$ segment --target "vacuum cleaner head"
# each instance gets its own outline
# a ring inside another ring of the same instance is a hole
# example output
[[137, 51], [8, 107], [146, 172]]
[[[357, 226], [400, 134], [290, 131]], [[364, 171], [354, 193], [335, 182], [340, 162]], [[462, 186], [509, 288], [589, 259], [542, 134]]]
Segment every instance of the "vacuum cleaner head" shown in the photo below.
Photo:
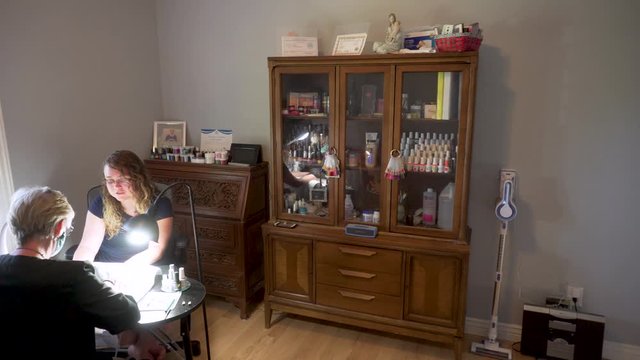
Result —
[[498, 342], [487, 340], [485, 340], [481, 343], [473, 342], [471, 348], [471, 352], [474, 353], [491, 357], [499, 359], [503, 359], [512, 360], [512, 352], [510, 349], [502, 348], [500, 347]]

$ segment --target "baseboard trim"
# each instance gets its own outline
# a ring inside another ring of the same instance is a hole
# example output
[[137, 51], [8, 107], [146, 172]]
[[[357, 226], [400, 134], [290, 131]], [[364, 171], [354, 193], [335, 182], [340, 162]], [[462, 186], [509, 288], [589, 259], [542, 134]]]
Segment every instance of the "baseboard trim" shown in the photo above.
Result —
[[[465, 325], [465, 333], [478, 336], [487, 337], [490, 323], [488, 320], [467, 317]], [[498, 323], [498, 337], [500, 340], [504, 340], [512, 342], [516, 342], [520, 341], [521, 335], [521, 325]]]
[[[603, 358], [614, 360], [635, 360], [640, 359], [640, 346], [631, 345], [627, 344], [609, 341], [605, 340], [603, 346]], [[465, 325], [465, 333], [478, 336], [487, 337], [490, 322], [487, 320], [467, 317]], [[498, 328], [498, 339], [513, 342], [518, 342], [521, 338], [522, 328], [520, 325], [499, 323]]]
[[604, 341], [603, 354], [604, 359], [619, 360], [635, 360], [640, 359], [640, 346], [636, 346], [622, 343], [608, 341]]

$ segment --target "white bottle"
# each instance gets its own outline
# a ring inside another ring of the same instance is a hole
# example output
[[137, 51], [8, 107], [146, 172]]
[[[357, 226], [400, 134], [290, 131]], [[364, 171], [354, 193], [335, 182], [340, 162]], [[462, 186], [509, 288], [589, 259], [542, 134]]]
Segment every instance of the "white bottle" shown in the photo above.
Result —
[[348, 220], [353, 218], [353, 216], [354, 206], [351, 198], [351, 194], [346, 194], [345, 199], [344, 208], [344, 212], [345, 220]]
[[397, 220], [398, 224], [404, 224], [405, 222], [406, 206], [405, 208], [407, 194], [405, 192], [401, 191], [399, 195], [397, 213]]
[[441, 192], [438, 199], [437, 226], [442, 229], [448, 230], [452, 230], [453, 214], [453, 209], [455, 188], [455, 184], [451, 181]]
[[432, 188], [428, 188], [423, 194], [423, 223], [426, 225], [436, 225], [436, 216], [437, 196], [436, 192]]

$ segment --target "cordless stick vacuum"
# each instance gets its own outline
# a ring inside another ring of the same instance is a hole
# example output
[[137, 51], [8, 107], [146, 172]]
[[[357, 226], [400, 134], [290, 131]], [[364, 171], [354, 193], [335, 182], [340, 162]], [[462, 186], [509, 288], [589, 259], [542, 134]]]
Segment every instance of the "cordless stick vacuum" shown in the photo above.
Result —
[[481, 343], [472, 342], [471, 352], [502, 359], [512, 359], [512, 353], [510, 349], [500, 347], [497, 338], [498, 311], [501, 286], [503, 260], [507, 237], [508, 223], [516, 217], [517, 211], [512, 199], [515, 179], [515, 172], [508, 170], [501, 170], [501, 185], [500, 190], [501, 194], [501, 198], [495, 209], [495, 213], [500, 223], [499, 239], [497, 263], [492, 306], [491, 320], [488, 337]]

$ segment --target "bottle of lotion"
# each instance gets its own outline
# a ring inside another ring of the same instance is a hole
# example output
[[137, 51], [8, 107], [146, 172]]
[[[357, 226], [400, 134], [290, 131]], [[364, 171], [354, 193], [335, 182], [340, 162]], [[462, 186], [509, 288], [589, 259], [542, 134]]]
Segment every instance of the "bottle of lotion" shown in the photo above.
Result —
[[432, 188], [428, 188], [423, 194], [423, 223], [426, 225], [436, 225], [436, 216], [437, 196], [436, 192]]

